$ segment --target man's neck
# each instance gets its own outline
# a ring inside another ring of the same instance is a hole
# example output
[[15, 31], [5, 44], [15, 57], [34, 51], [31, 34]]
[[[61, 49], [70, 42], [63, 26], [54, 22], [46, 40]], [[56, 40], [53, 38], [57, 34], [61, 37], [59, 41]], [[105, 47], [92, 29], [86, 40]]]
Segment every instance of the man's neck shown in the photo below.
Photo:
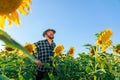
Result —
[[49, 39], [47, 39], [50, 45], [52, 44], [53, 40], [48, 38]]

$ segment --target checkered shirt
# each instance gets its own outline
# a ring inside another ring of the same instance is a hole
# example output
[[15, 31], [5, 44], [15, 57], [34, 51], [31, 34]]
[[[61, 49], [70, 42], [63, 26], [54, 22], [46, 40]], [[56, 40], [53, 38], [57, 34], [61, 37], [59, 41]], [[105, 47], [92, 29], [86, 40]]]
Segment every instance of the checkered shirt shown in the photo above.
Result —
[[[39, 41], [33, 44], [37, 45], [36, 46], [36, 48], [38, 55], [38, 60], [39, 60], [43, 63], [47, 63], [52, 64], [52, 62], [50, 58], [50, 56], [53, 56], [53, 50], [56, 45], [53, 41], [52, 44], [49, 44], [48, 40], [42, 40], [40, 41]], [[42, 66], [43, 67], [37, 67], [37, 70], [44, 72], [46, 72], [50, 71], [50, 68], [46, 68]]]

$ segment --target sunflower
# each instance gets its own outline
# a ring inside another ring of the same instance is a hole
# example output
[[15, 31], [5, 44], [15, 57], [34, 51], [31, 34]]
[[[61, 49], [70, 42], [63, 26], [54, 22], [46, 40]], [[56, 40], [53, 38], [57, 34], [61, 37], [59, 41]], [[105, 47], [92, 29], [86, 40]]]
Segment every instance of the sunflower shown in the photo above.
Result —
[[54, 48], [53, 53], [54, 51], [54, 56], [60, 56], [60, 55], [64, 49], [64, 46], [62, 45], [58, 45]]
[[112, 45], [112, 41], [110, 40], [108, 40], [108, 41], [103, 44], [102, 43], [101, 49], [102, 47], [102, 52], [105, 52], [108, 47]]
[[35, 44], [26, 43], [24, 46], [24, 48], [26, 48], [29, 52], [30, 54], [35, 53], [36, 53], [36, 48]]
[[91, 56], [95, 55], [96, 47], [97, 46], [92, 46], [89, 52], [90, 57]]
[[23, 51], [19, 50], [18, 52], [18, 56], [23, 57], [27, 57], [27, 56]]
[[73, 57], [74, 55], [75, 48], [74, 47], [70, 47], [69, 52], [68, 50], [68, 55], [69, 57]]
[[102, 39], [99, 39], [96, 41], [97, 45], [101, 46], [103, 42], [102, 43]]
[[12, 26], [12, 22], [14, 22], [16, 24], [20, 24], [20, 21], [18, 13], [19, 11], [21, 14], [28, 15], [28, 12], [31, 11], [29, 4], [32, 3], [32, 0], [0, 0], [0, 28], [4, 29], [5, 21], [6, 20], [8, 20], [10, 26]]
[[4, 57], [5, 55], [3, 50], [0, 50], [0, 57]]
[[101, 46], [103, 44], [108, 41], [113, 34], [113, 32], [109, 29], [107, 29], [101, 33], [97, 39], [96, 44], [97, 42], [97, 45]]
[[66, 56], [66, 54], [61, 54], [62, 60], [63, 62], [65, 60]]
[[120, 62], [120, 58], [118, 57], [114, 57], [114, 59], [116, 62]]
[[92, 48], [89, 53], [90, 56], [92, 56], [96, 53], [95, 52]]
[[116, 45], [113, 49], [113, 52], [118, 53], [120, 53], [120, 44]]
[[5, 51], [9, 53], [15, 53], [16, 51], [16, 49], [6, 46], [4, 47], [4, 51]]

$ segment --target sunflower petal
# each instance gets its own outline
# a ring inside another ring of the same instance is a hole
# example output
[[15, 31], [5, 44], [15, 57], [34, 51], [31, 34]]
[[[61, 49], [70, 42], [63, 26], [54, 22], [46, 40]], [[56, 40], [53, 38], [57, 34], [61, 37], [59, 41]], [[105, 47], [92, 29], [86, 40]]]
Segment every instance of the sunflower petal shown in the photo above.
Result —
[[30, 9], [29, 3], [24, 2], [20, 5], [25, 8], [29, 11], [31, 12], [31, 7]]
[[10, 26], [12, 26], [12, 16], [8, 15], [6, 17], [8, 21]]
[[23, 6], [20, 6], [18, 9], [19, 12], [24, 15], [28, 15], [28, 12], [26, 12]]
[[5, 16], [0, 16], [0, 28], [4, 29], [5, 21]]
[[16, 11], [12, 13], [12, 19], [16, 24], [20, 24], [20, 21], [18, 13]]

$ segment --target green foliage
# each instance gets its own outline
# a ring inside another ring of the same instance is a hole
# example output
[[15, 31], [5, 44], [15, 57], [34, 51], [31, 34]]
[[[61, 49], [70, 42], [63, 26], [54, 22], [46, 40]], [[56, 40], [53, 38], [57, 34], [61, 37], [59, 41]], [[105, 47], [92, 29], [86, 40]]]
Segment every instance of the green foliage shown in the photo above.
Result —
[[36, 68], [36, 66], [34, 62], [32, 62], [29, 58], [21, 56], [18, 56], [18, 53], [12, 53], [4, 52], [4, 51], [0, 53], [1, 57], [0, 55], [0, 72], [1, 78], [0, 76], [1, 79], [0, 80], [7, 80], [3, 78], [7, 77], [9, 79], [22, 80], [26, 80], [35, 79], [36, 70], [35, 72]]
[[35, 65], [34, 61], [35, 61], [33, 56], [30, 55], [29, 52], [18, 43], [14, 40], [5, 32], [1, 30], [0, 31], [0, 40], [2, 40], [6, 45], [7, 46], [14, 48], [15, 48], [24, 52], [27, 56], [28, 57], [19, 56], [19, 53], [17, 52], [11, 53], [13, 52], [9, 53], [5, 51], [0, 52], [0, 80], [11, 80], [9, 79], [14, 80], [14, 79], [17, 80], [28, 80], [35, 79]]
[[[115, 55], [105, 52], [101, 52], [100, 50], [96, 51], [97, 50], [97, 46], [92, 46], [91, 44], [87, 44], [83, 46], [85, 46], [89, 49], [94, 49], [95, 52], [94, 55], [90, 56], [89, 54], [85, 53], [80, 53], [78, 57], [77, 58], [71, 57], [68, 56], [64, 57], [61, 55], [58, 57], [51, 57], [52, 62], [52, 66], [49, 66], [51, 65], [47, 63], [43, 63], [43, 66], [51, 68], [51, 72], [48, 73], [49, 76], [51, 80], [120, 80], [120, 55]], [[14, 40], [5, 32], [1, 30], [0, 31], [0, 38], [7, 46], [11, 47], [16, 48], [23, 51], [28, 57], [19, 56], [19, 53], [17, 52], [11, 52], [11, 53], [4, 51], [0, 52], [0, 80], [35, 80], [36, 66], [36, 65], [34, 62], [34, 56], [37, 56], [35, 55], [30, 55], [29, 52], [18, 43]], [[97, 34], [95, 35], [98, 36], [101, 34], [101, 33]]]
[[80, 56], [76, 58], [72, 57], [65, 56], [67, 57], [63, 60], [62, 61], [62, 56], [56, 57], [52, 57], [52, 58], [54, 62], [53, 66], [53, 70], [49, 75], [51, 79], [52, 80], [93, 80], [95, 75], [96, 77], [96, 79], [99, 80], [113, 80], [118, 78], [116, 77], [120, 77], [120, 67], [119, 63], [120, 63], [119, 61], [115, 61], [116, 56], [111, 55], [113, 54], [105, 53], [100, 53], [95, 56], [89, 56], [88, 54], [82, 53], [78, 55]]

